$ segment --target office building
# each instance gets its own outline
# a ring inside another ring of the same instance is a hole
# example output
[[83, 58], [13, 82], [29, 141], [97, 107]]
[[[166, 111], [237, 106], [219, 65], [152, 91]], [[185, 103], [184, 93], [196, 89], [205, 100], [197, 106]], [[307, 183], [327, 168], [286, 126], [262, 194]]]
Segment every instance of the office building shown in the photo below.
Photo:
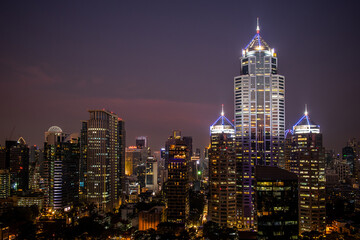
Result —
[[257, 239], [262, 240], [283, 240], [298, 239], [299, 232], [298, 211], [298, 179], [296, 174], [277, 167], [263, 166], [259, 165], [255, 167], [255, 172], [256, 184], [255, 191], [256, 220], [258, 235]]
[[87, 122], [86, 126], [87, 142], [86, 165], [86, 187], [87, 199], [89, 202], [97, 205], [100, 210], [111, 210], [119, 206], [121, 202], [125, 188], [124, 176], [125, 174], [125, 130], [124, 121], [115, 114], [105, 110], [89, 110], [90, 118]]
[[167, 218], [169, 222], [185, 223], [189, 215], [189, 176], [188, 174], [189, 170], [188, 168], [190, 159], [190, 155], [187, 144], [182, 138], [179, 131], [174, 131], [172, 136], [170, 136], [166, 144], [167, 145], [168, 173], [168, 179], [166, 185], [166, 192]]
[[221, 115], [210, 127], [210, 137], [209, 160], [209, 184], [210, 188], [209, 208], [208, 210], [210, 219], [214, 222], [223, 227], [228, 227], [230, 228], [236, 226], [236, 171], [235, 138], [235, 130], [233, 124], [224, 116], [224, 112], [222, 111]]
[[289, 170], [298, 175], [299, 181], [299, 217], [300, 233], [315, 231], [324, 232], [326, 225], [325, 219], [326, 215], [325, 202], [325, 183], [326, 179], [325, 170], [325, 152], [322, 143], [322, 135], [320, 131], [320, 126], [316, 124], [309, 118], [307, 110], [306, 109], [304, 114], [296, 124], [294, 124], [290, 143], [291, 149], [290, 160], [285, 160], [291, 162], [291, 166]]
[[260, 29], [258, 24], [256, 34], [242, 52], [240, 59], [240, 75], [234, 78], [235, 121], [237, 162], [236, 170], [239, 174], [237, 179], [238, 193], [237, 205], [238, 223], [238, 228], [249, 229], [254, 229], [254, 219], [255, 215], [253, 199], [254, 193], [254, 166], [258, 165], [271, 166], [283, 165], [283, 146], [285, 127], [285, 77], [278, 74], [278, 59], [274, 49], [269, 46], [260, 35]]

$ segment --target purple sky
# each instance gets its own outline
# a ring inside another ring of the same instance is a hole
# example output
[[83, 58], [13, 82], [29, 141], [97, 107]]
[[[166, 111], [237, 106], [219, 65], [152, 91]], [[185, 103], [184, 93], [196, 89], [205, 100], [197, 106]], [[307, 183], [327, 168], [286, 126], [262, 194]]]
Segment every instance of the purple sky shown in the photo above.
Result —
[[303, 113], [304, 105], [308, 104], [310, 117], [321, 126], [326, 147], [338, 150], [345, 145], [348, 138], [355, 137], [360, 138], [359, 78], [360, 50], [360, 18], [358, 1], [55, 1], [0, 1], [0, 105], [1, 109], [0, 128], [0, 144], [4, 143], [14, 129], [12, 138], [23, 136], [28, 143], [42, 145], [45, 131], [52, 125], [59, 125], [66, 133], [79, 132], [82, 120], [88, 120], [88, 110], [106, 108], [116, 113], [126, 121], [127, 145], [134, 145], [136, 136], [144, 135], [149, 137], [150, 145], [155, 151], [162, 146], [173, 129], [181, 129], [184, 135], [193, 136], [194, 147], [203, 147], [209, 144], [209, 127], [217, 118], [224, 103], [227, 118], [233, 119], [233, 78], [239, 74], [239, 60], [241, 49], [245, 47], [255, 33], [256, 17], [260, 18], [261, 35], [270, 46], [277, 50], [279, 61], [279, 72], [286, 77], [286, 122], [288, 127], [293, 125]]

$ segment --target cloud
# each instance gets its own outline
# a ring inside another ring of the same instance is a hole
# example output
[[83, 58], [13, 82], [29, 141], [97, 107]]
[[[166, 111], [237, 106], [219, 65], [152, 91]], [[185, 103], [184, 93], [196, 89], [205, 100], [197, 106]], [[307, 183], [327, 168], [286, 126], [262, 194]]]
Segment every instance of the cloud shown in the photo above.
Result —
[[0, 59], [0, 67], [2, 71], [2, 75], [3, 83], [9, 84], [13, 84], [18, 85], [18, 84], [43, 85], [48, 85], [57, 83], [61, 82], [61, 78], [56, 75], [51, 73], [50, 69], [45, 64], [37, 65], [38, 66], [32, 65], [25, 65], [17, 63], [11, 60]]

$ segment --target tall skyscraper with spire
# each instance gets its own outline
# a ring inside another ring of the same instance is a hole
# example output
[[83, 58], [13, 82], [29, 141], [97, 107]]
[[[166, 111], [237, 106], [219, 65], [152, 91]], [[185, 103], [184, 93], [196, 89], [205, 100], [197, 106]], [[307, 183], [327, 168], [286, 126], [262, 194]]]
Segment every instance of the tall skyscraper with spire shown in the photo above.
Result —
[[236, 153], [237, 157], [236, 169], [238, 174], [237, 181], [237, 205], [238, 227], [245, 229], [252, 229], [256, 228], [254, 220], [255, 211], [254, 206], [254, 165], [275, 166], [282, 165], [283, 146], [285, 127], [285, 77], [278, 74], [278, 59], [274, 49], [269, 46], [260, 35], [259, 20], [257, 24], [256, 34], [242, 52], [240, 59], [240, 76], [234, 77], [234, 87], [236, 144]]
[[233, 124], [224, 116], [224, 112], [222, 109], [221, 116], [210, 127], [210, 137], [209, 160], [209, 186], [210, 184], [209, 214], [211, 221], [215, 222], [221, 226], [226, 227], [232, 227], [236, 226], [236, 183], [235, 160], [235, 130]]

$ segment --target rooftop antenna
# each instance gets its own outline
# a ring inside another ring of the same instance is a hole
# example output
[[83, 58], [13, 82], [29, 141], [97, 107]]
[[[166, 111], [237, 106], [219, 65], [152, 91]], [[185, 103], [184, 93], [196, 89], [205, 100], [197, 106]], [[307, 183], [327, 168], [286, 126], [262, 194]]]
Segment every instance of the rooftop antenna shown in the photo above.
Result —
[[307, 116], [308, 114], [307, 108], [307, 104], [305, 104], [305, 110], [304, 115]]
[[221, 116], [224, 116], [224, 104], [222, 104], [222, 107]]
[[260, 31], [259, 22], [259, 17], [257, 17], [257, 28], [256, 29], [258, 35]]

